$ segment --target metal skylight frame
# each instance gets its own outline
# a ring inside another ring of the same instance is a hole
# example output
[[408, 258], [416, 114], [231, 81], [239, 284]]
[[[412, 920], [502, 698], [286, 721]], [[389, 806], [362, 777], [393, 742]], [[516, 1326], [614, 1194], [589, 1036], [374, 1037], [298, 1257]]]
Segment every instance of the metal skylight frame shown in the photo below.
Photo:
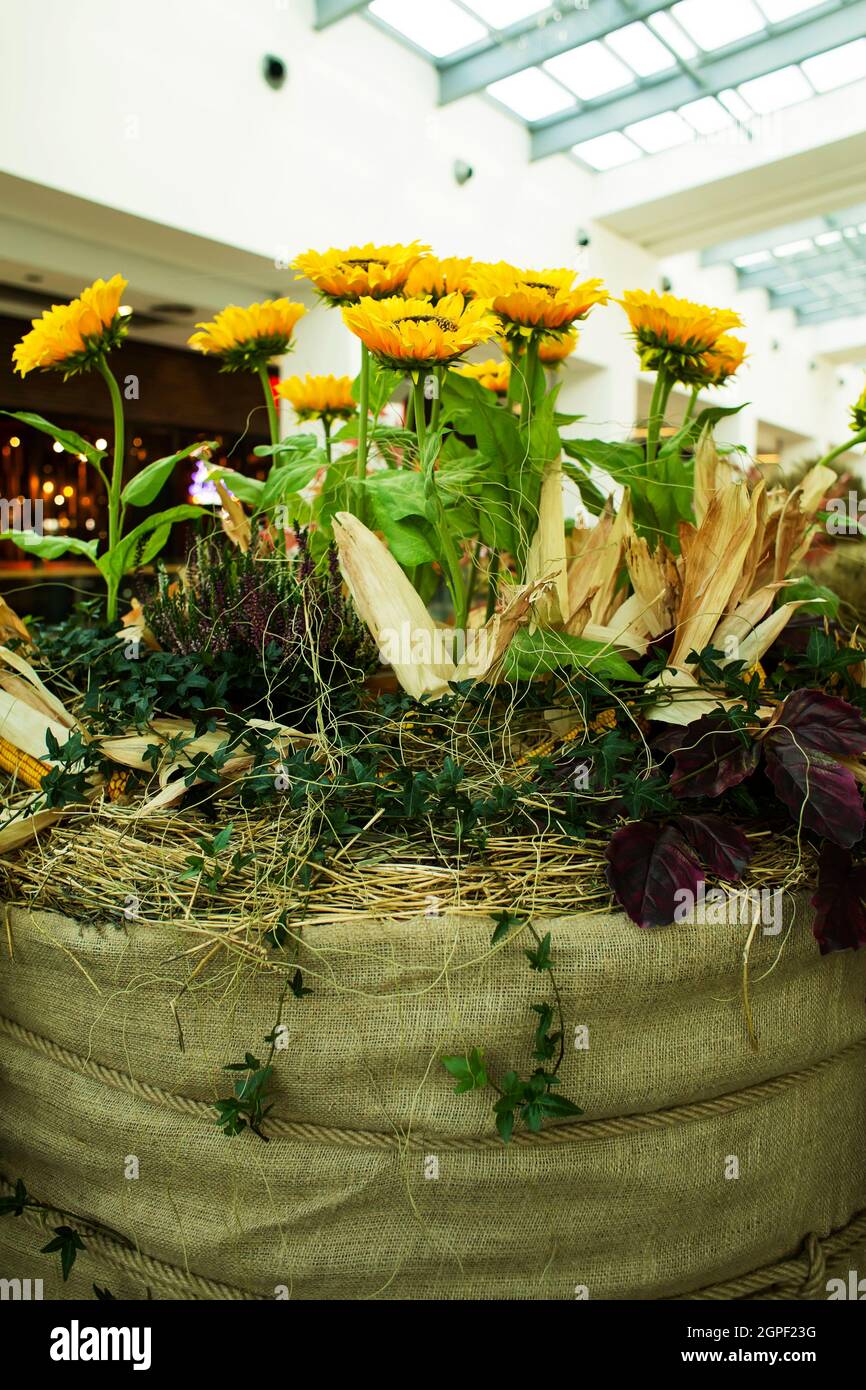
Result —
[[[532, 160], [567, 151], [582, 143], [679, 108], [702, 98], [713, 97], [866, 35], [866, 0], [826, 0], [822, 3], [774, 23], [767, 19], [765, 28], [725, 46], [683, 58], [671, 43], [648, 24], [648, 29], [671, 53], [671, 66], [589, 101], [580, 102], [573, 94], [570, 106], [536, 121], [523, 121], [530, 133]], [[437, 59], [370, 15], [371, 20], [431, 62], [439, 74], [439, 104], [447, 104], [466, 95], [485, 91], [491, 84], [530, 68], [542, 68], [547, 61], [659, 14], [669, 14], [678, 0], [560, 0], [501, 31], [489, 29], [489, 40]], [[368, 0], [316, 0], [318, 29], [367, 9]], [[457, 6], [474, 15], [470, 1], [454, 0]]]
[[[805, 326], [866, 313], [866, 202], [824, 217], [814, 217], [764, 232], [717, 245], [704, 251], [701, 256], [702, 265], [731, 264], [736, 271], [740, 290], [762, 289], [767, 292], [771, 308], [789, 308], [795, 311], [798, 325]], [[804, 242], [803, 251], [780, 255], [778, 251], [793, 247]]]

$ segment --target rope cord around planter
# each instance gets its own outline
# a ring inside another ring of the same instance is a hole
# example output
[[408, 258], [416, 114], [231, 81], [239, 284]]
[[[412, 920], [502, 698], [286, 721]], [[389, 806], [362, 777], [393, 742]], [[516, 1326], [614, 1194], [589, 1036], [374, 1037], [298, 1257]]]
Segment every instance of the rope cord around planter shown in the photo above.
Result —
[[[727, 1114], [744, 1106], [760, 1103], [825, 1071], [838, 1061], [866, 1049], [866, 1036], [831, 1056], [806, 1067], [719, 1097], [651, 1112], [591, 1121], [574, 1121], [535, 1132], [519, 1131], [512, 1136], [513, 1145], [552, 1145], [604, 1138]], [[215, 1123], [213, 1103], [171, 1092], [65, 1048], [0, 1015], [0, 1031], [68, 1069], [157, 1105]], [[407, 1135], [367, 1130], [355, 1130], [284, 1119], [271, 1115], [268, 1119], [269, 1138], [297, 1139], [349, 1147], [387, 1149], [427, 1149], [431, 1139], [416, 1132]], [[471, 1151], [501, 1148], [502, 1142], [497, 1134], [481, 1136], [435, 1137], [437, 1151]]]
[[[753, 1299], [758, 1300], [814, 1300], [826, 1296], [827, 1268], [859, 1248], [866, 1238], [866, 1213], [866, 1208], [854, 1214], [847, 1225], [820, 1239], [812, 1232], [804, 1239], [802, 1254], [743, 1276], [691, 1293], [676, 1296], [672, 1301]], [[152, 1286], [166, 1290], [169, 1298], [191, 1300], [269, 1301], [269, 1296], [212, 1280], [154, 1258], [127, 1244], [117, 1235], [67, 1212], [41, 1205], [36, 1208], [25, 1208], [22, 1217], [28, 1224], [44, 1229], [59, 1224], [71, 1224], [87, 1242], [87, 1252], [109, 1266], [140, 1279], [145, 1288]], [[0, 1193], [14, 1195], [14, 1185], [0, 1175]]]

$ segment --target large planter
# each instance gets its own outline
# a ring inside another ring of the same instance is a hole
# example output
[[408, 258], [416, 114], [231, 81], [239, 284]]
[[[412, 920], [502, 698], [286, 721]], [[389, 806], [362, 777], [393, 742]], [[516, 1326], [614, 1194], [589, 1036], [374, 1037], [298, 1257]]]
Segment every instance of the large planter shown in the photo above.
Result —
[[[251, 1051], [261, 1056], [276, 1020], [280, 978], [220, 953], [191, 979], [201, 939], [170, 925], [96, 929], [53, 914], [8, 908], [0, 983], [4, 1180], [23, 1178], [32, 1195], [53, 1210], [0, 1221], [0, 1273], [43, 1280], [46, 1298], [92, 1297], [93, 1282], [124, 1298], [524, 1299], [827, 1296], [826, 1279], [862, 1265], [866, 1240], [866, 952], [820, 957], [801, 901], [788, 934], [755, 938], [749, 972], [757, 1050], [745, 1026], [742, 993], [743, 926], [684, 926], [642, 932], [621, 915], [582, 915], [549, 922], [564, 1005], [566, 1044], [562, 1091], [585, 1109], [583, 1118], [502, 1144], [493, 1130], [490, 1093], [455, 1096], [440, 1057], [481, 1045], [494, 1071], [531, 1069], [532, 1003], [545, 996], [545, 979], [528, 970], [521, 940], [490, 953], [490, 923], [477, 919], [363, 920], [306, 928], [301, 960], [312, 995], [285, 1003], [286, 1046], [275, 1054], [276, 1100], [266, 1144], [249, 1131], [230, 1139], [216, 1125], [212, 1102], [230, 1092], [232, 1075], [222, 1068]], [[38, 1226], [62, 1221], [81, 1230], [86, 1243], [67, 1284], [61, 1284], [57, 1258], [35, 1253], [46, 1240]]]

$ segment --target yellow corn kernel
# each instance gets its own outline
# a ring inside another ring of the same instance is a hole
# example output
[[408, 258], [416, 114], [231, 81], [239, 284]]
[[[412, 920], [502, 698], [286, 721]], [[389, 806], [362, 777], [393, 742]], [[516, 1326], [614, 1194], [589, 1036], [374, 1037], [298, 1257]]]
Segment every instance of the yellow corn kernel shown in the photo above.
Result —
[[50, 766], [23, 752], [10, 742], [0, 737], [0, 770], [10, 773], [16, 779], [35, 789], [41, 788], [42, 780], [51, 770]]

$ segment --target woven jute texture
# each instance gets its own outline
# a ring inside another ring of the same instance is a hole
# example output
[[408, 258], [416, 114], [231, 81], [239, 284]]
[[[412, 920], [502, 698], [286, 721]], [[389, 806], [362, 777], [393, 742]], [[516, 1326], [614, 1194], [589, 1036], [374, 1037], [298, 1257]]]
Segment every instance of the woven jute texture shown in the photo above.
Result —
[[[194, 976], [204, 953], [194, 932], [170, 926], [85, 927], [58, 915], [9, 907], [0, 937], [0, 1102], [3, 1112], [0, 1171], [7, 1183], [20, 1177], [45, 1209], [0, 1221], [0, 1277], [43, 1278], [46, 1298], [92, 1297], [93, 1282], [123, 1298], [490, 1299], [826, 1297], [826, 1277], [855, 1267], [866, 1276], [866, 952], [819, 956], [805, 902], [794, 899], [781, 935], [755, 935], [748, 967], [756, 1046], [750, 1041], [742, 1002], [742, 957], [748, 925], [688, 925], [643, 932], [619, 914], [597, 914], [547, 920], [563, 1003], [566, 1048], [561, 1091], [584, 1107], [584, 1117], [502, 1145], [493, 1131], [492, 1093], [455, 1096], [440, 1057], [482, 1046], [492, 1075], [532, 1069], [533, 1004], [549, 998], [547, 977], [528, 968], [525, 934], [490, 951], [490, 922], [433, 916], [413, 923], [366, 920], [306, 929], [299, 957], [311, 995], [285, 1002], [267, 1144], [249, 1132], [230, 1139], [216, 1126], [212, 1103], [232, 1090], [224, 1064], [266, 1054], [283, 980], [220, 951]], [[86, 1246], [65, 1286], [55, 1257], [37, 1254], [45, 1228], [65, 1222], [82, 1231]]]

